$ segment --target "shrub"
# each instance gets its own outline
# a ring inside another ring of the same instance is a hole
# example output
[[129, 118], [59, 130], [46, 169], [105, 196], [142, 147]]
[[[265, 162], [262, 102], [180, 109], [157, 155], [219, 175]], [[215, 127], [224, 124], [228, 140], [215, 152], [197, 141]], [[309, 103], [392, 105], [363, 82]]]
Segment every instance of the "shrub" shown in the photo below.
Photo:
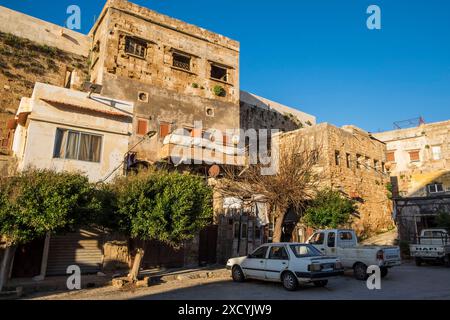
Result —
[[218, 85], [216, 85], [215, 87], [214, 85], [213, 91], [215, 95], [221, 97], [225, 97], [226, 95], [226, 91], [222, 86]]

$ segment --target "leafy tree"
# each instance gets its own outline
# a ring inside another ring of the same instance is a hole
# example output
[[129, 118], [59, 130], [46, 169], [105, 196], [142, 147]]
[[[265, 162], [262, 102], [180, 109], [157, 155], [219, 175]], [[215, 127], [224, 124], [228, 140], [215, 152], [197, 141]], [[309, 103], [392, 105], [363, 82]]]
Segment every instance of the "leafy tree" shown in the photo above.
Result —
[[350, 221], [351, 216], [357, 209], [355, 201], [343, 197], [341, 193], [330, 189], [324, 189], [319, 192], [306, 210], [302, 220], [307, 225], [317, 229], [334, 228], [344, 225]]
[[87, 224], [96, 218], [95, 212], [100, 212], [101, 203], [93, 197], [92, 188], [87, 178], [79, 174], [71, 173], [58, 173], [47, 170], [29, 170], [12, 177], [0, 177], [0, 236], [6, 240], [8, 248], [3, 261], [0, 276], [0, 288], [5, 278], [5, 273], [15, 245], [27, 243], [35, 239], [43, 237], [47, 234], [65, 230], [71, 230], [77, 226]]
[[450, 214], [445, 212], [441, 212], [438, 216], [436, 220], [437, 225], [439, 228], [443, 228], [447, 230], [450, 230]]
[[138, 247], [134, 261], [134, 264], [129, 276], [132, 281], [136, 281], [144, 251], [143, 240], [158, 240], [175, 247], [181, 245], [185, 241], [193, 238], [195, 234], [211, 222], [212, 214], [212, 190], [206, 184], [203, 178], [195, 175], [163, 171], [150, 171], [133, 176], [118, 179], [113, 186], [117, 195], [117, 214], [118, 218], [117, 225], [118, 229], [138, 241]]

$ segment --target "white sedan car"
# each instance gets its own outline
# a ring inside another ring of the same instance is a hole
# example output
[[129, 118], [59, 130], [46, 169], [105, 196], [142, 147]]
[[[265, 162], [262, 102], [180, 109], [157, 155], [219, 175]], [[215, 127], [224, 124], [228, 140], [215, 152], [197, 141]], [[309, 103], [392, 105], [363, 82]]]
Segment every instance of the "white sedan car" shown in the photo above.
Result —
[[328, 278], [344, 274], [344, 270], [340, 261], [338, 258], [325, 256], [312, 245], [308, 244], [292, 243], [277, 243], [275, 244], [267, 244], [260, 247], [247, 257], [233, 258], [227, 261], [227, 269], [231, 270], [233, 280], [236, 282], [242, 282], [249, 278], [274, 282], [281, 282], [286, 289], [290, 291], [296, 290], [301, 283], [312, 283], [316, 286], [323, 287], [328, 284]]

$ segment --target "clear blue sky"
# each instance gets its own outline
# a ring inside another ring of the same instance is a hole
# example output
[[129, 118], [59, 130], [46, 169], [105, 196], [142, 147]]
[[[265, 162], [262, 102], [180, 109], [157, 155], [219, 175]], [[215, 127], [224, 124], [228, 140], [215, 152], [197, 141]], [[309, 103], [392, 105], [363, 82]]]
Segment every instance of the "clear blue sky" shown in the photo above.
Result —
[[[394, 121], [423, 116], [428, 123], [450, 119], [450, 0], [312, 0], [227, 0], [222, 1], [200, 0], [193, 1], [179, 0], [133, 0], [139, 4], [241, 41], [241, 88], [294, 107], [317, 116], [319, 121], [327, 121], [337, 125], [354, 124], [370, 131], [391, 129]], [[62, 25], [65, 21], [67, 5], [78, 4], [82, 11], [82, 32], [87, 33], [105, 2], [101, 0], [0, 0], [1, 5]], [[366, 28], [366, 8], [372, 4], [380, 5], [382, 12], [382, 31], [371, 31]]]

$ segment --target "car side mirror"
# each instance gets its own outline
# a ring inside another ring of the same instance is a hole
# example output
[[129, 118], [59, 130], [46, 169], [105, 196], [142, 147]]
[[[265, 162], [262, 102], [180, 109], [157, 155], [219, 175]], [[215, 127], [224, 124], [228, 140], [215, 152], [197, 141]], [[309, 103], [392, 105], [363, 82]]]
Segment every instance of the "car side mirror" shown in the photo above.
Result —
[[250, 258], [250, 259], [254, 257], [250, 254], [246, 257], [249, 258]]

